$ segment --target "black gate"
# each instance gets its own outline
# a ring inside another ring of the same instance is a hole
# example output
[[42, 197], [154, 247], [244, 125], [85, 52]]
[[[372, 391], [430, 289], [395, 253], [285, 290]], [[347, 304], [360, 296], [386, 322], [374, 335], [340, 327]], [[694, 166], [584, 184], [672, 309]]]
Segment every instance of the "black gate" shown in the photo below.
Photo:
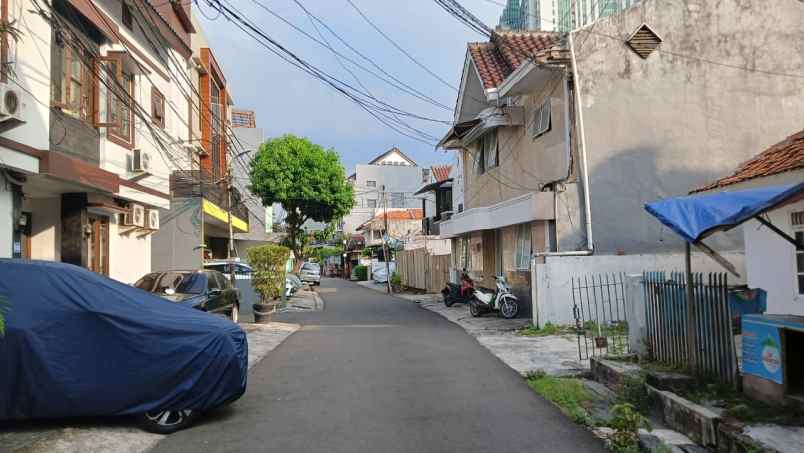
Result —
[[580, 277], [572, 277], [572, 289], [573, 311], [576, 327], [579, 357], [583, 361], [591, 356], [622, 355], [630, 352], [628, 337], [628, 326], [626, 312], [625, 275], [621, 273], [608, 273], [587, 275]]

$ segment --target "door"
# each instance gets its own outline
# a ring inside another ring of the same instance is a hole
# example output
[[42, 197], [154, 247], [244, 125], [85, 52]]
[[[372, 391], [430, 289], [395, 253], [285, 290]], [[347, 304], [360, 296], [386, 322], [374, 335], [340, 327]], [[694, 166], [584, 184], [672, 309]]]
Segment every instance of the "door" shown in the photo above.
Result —
[[109, 222], [108, 217], [102, 216], [94, 216], [90, 215], [88, 218], [89, 234], [87, 241], [88, 252], [87, 255], [87, 267], [92, 271], [107, 276], [109, 275]]

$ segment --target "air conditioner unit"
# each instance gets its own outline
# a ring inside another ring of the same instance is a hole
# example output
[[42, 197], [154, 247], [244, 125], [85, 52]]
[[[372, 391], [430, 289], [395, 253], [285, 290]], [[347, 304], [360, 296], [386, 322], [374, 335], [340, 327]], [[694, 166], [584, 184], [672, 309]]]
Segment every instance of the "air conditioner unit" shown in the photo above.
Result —
[[159, 211], [156, 209], [147, 209], [146, 212], [146, 228], [154, 230], [159, 230]]
[[145, 227], [145, 210], [144, 206], [137, 204], [130, 204], [128, 212], [124, 216], [124, 220], [123, 222], [125, 226]]
[[151, 168], [151, 156], [149, 153], [145, 152], [140, 149], [134, 149], [133, 153], [132, 166], [132, 171], [137, 172], [150, 172]]
[[24, 115], [26, 109], [24, 104], [21, 90], [9, 84], [0, 83], [0, 132], [6, 131], [25, 123]]

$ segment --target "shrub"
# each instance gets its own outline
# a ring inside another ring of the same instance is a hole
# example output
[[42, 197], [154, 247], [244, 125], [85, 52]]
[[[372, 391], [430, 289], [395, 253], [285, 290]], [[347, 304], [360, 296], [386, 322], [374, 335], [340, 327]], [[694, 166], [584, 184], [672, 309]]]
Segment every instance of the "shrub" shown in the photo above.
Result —
[[8, 311], [10, 306], [6, 298], [0, 297], [0, 337], [4, 336], [5, 332], [5, 316]]
[[616, 453], [639, 453], [639, 428], [646, 428], [649, 432], [652, 428], [647, 419], [639, 413], [633, 405], [626, 403], [614, 405], [610, 411], [613, 417], [608, 424], [615, 431], [609, 440], [609, 446], [610, 450]]
[[354, 268], [354, 273], [358, 281], [366, 281], [368, 278], [368, 270], [366, 266], [362, 265], [359, 265]]
[[392, 275], [391, 280], [391, 284], [397, 286], [401, 286], [401, 277], [399, 273], [395, 272]]
[[267, 303], [280, 297], [283, 292], [285, 284], [285, 268], [289, 255], [289, 249], [285, 247], [276, 245], [265, 245], [248, 249], [247, 253], [249, 261], [253, 269], [252, 284], [255, 290], [260, 296], [260, 303]]

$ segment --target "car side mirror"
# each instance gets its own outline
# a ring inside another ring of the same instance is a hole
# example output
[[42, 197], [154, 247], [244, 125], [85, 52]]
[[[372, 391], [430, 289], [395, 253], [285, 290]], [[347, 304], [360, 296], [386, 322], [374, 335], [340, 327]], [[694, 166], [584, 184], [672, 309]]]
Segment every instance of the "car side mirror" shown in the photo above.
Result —
[[209, 291], [209, 296], [217, 296], [221, 294], [222, 292], [222, 290], [217, 288]]

